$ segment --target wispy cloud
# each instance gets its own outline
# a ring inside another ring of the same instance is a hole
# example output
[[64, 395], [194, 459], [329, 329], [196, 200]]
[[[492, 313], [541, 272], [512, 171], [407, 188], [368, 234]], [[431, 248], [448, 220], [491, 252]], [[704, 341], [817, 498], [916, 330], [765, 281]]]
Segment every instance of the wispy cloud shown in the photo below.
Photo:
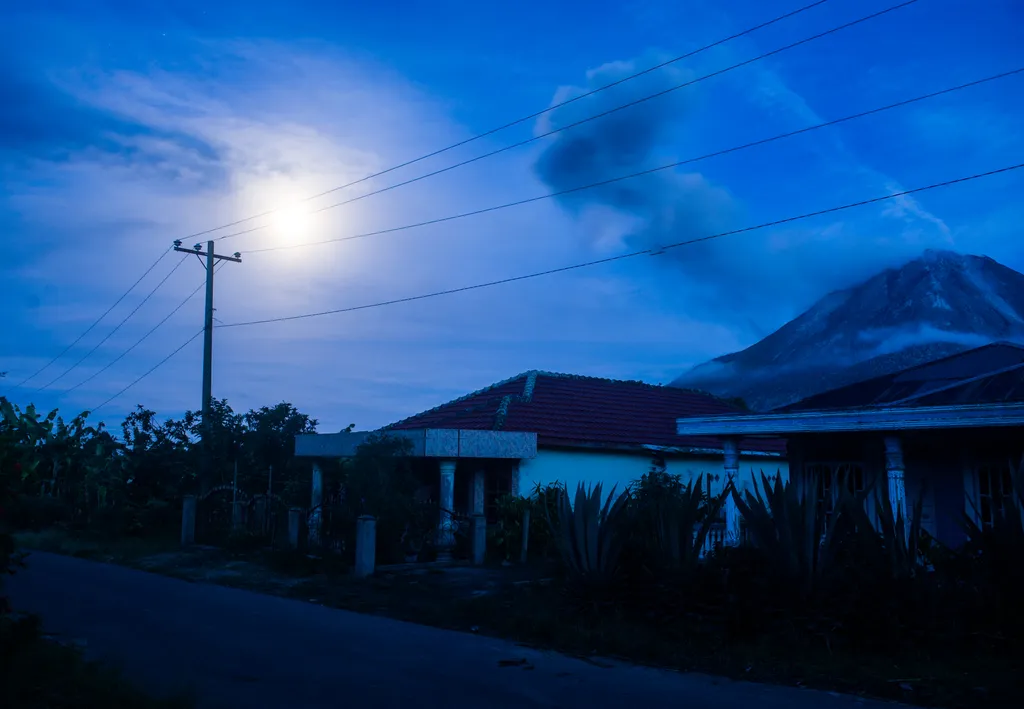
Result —
[[[461, 75], [465, 43], [484, 44], [465, 24], [396, 38], [391, 18], [346, 27], [260, 7], [247, 14], [203, 4], [166, 12], [118, 2], [95, 16], [65, 2], [63, 21], [22, 6], [10, 21], [0, 71], [0, 155], [0, 228], [10, 235], [0, 293], [12, 312], [0, 343], [1, 369], [30, 371], [59, 351], [118, 296], [172, 239], [284, 205], [473, 135], [534, 108], [533, 101], [570, 96], [661, 57], [642, 48], [658, 35], [675, 54], [765, 18], [761, 4], [681, 10], [643, 2], [644, 14], [620, 11], [621, 23], [569, 47], [564, 32], [576, 10], [542, 26], [531, 23], [531, 41], [558, 53], [558, 63], [489, 46], [486, 62]], [[665, 381], [689, 365], [747, 345], [823, 294], [931, 246], [953, 244], [970, 252], [1013, 242], [1019, 212], [1002, 192], [964, 189], [937, 199], [930, 195], [556, 277], [339, 316], [217, 332], [214, 392], [242, 408], [287, 398], [321, 419], [326, 427], [379, 425], [531, 367]], [[246, 256], [217, 275], [217, 319], [226, 323], [365, 304], [527, 273], [827, 207], [968, 169], [959, 158], [984, 153], [975, 136], [965, 135], [946, 154], [929, 143], [974, 123], [1013, 132], [984, 115], [908, 113], [906, 119], [877, 121], [875, 134], [850, 126], [553, 201], [343, 244]], [[857, 98], [829, 103], [781, 61], [731, 74], [571, 130], [544, 142], [311, 217], [302, 229], [278, 225], [217, 244], [228, 252], [394, 227], [524, 198], [735, 145], [864, 107]], [[72, 408], [93, 406], [138, 376], [196, 331], [202, 320], [198, 297], [131, 356], [67, 397], [39, 400]], [[198, 342], [104, 411], [112, 421], [139, 401], [171, 413], [198, 405]], [[753, 45], [710, 54], [545, 117], [535, 128], [562, 124], [732, 62]], [[190, 260], [132, 320], [73, 375], [72, 384], [109, 362], [181, 301], [203, 277]], [[513, 135], [490, 138], [308, 203], [322, 207], [502, 146]], [[79, 356], [98, 341], [166, 272], [158, 269], [75, 353]], [[831, 45], [816, 61], [837, 77], [857, 63]], [[589, 73], [581, 71], [579, 55], [598, 57]], [[889, 159], [896, 147], [913, 154]], [[922, 164], [924, 176], [904, 168]]]
[[[23, 324], [28, 338], [61, 331], [68, 342], [88, 311], [101, 312], [173, 238], [279, 206], [354, 179], [466, 136], [466, 132], [414, 86], [376, 66], [361, 64], [322, 46], [285, 46], [273, 43], [226, 43], [202, 48], [233, 68], [205, 76], [160, 69], [110, 71], [99, 67], [56, 75], [53, 90], [106, 119], [103, 141], [71, 146], [59, 161], [42, 153], [15, 171], [9, 206], [24, 218], [26, 233], [60, 233], [61, 239], [20, 267], [19, 282], [41, 294]], [[403, 306], [262, 328], [222, 331], [217, 337], [217, 393], [245, 407], [281, 397], [308, 403], [328, 426], [336, 422], [323, 409], [358, 412], [360, 425], [379, 425], [412, 411], [437, 391], [485, 384], [531, 367], [638, 375], [621, 353], [653, 340], [668, 363], [641, 369], [651, 376], [673, 367], [679, 339], [664, 343], [662, 332], [679, 330], [684, 320], [669, 311], [650, 310], [634, 277], [614, 270], [583, 277], [566, 277]], [[560, 214], [554, 204], [542, 204], [458, 223], [333, 246], [248, 256], [217, 274], [217, 318], [225, 323], [368, 303], [547, 268], [588, 258], [592, 250], [582, 227]], [[291, 236], [275, 228], [222, 243], [225, 250], [352, 233], [427, 219], [539, 193], [544, 188], [528, 171], [529, 154], [521, 153], [312, 217], [307, 233]], [[88, 408], [126, 384], [191, 335], [200, 322], [198, 297], [128, 358], [59, 402], [64, 406]], [[83, 380], [133, 342], [195, 287], [203, 272], [187, 261], [155, 298], [60, 388]], [[196, 343], [114, 405], [113, 411], [152, 399], [178, 410], [194, 404]], [[403, 399], [380, 395], [373, 406], [365, 404], [365, 387], [346, 384], [363, 376], [367, 382], [399, 378], [407, 382]], [[402, 179], [417, 172], [404, 171], [310, 203], [317, 207]], [[156, 273], [82, 347], [91, 346], [156, 283]], [[26, 370], [46, 360], [45, 354], [11, 362]], [[62, 284], [60, 296], [42, 291], [56, 276]], [[64, 310], [68, 296], [78, 301], [74, 319]], [[458, 154], [423, 165], [422, 171], [458, 158]], [[715, 352], [705, 335], [698, 357]], [[729, 342], [730, 334], [716, 326], [709, 331]], [[609, 316], [621, 324], [609, 330]], [[442, 374], [448, 384], [432, 385]]]

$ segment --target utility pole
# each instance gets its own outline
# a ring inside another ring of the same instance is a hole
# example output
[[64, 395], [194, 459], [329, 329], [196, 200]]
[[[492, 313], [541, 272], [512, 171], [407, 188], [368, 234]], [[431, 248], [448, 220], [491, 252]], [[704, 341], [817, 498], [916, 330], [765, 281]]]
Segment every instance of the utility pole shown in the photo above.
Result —
[[209, 488], [212, 468], [211, 429], [210, 411], [212, 399], [212, 362], [214, 295], [214, 274], [217, 261], [222, 260], [241, 263], [241, 254], [237, 252], [230, 256], [216, 254], [213, 240], [207, 241], [205, 253], [200, 242], [191, 249], [183, 248], [179, 239], [174, 242], [174, 251], [198, 256], [206, 269], [206, 288], [204, 332], [204, 348], [202, 394], [202, 444], [203, 448], [200, 472], [200, 493], [204, 495]]

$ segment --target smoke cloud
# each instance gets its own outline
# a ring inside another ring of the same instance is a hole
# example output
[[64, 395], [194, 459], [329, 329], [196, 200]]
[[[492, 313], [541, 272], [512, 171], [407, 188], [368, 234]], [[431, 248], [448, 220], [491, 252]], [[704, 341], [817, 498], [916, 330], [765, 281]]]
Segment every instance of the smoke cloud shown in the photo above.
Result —
[[[853, 284], [885, 268], [905, 262], [929, 246], [950, 247], [947, 226], [908, 197], [871, 209], [698, 243], [669, 251], [654, 261], [687, 307], [752, 332], [774, 329], [827, 293]], [[834, 132], [773, 144], [770, 152], [759, 148], [733, 155], [725, 166], [717, 159], [562, 196], [559, 204], [588, 224], [600, 224], [593, 231], [594, 244], [607, 244], [610, 224], [619, 229], [618, 246], [627, 249], [654, 249], [792, 215], [901, 189], [894, 181], [861, 165]], [[821, 121], [803, 99], [788, 90], [776, 75], [756, 72], [717, 83], [699, 84], [602, 117], [553, 136], [534, 164], [537, 176], [555, 192], [629, 174]], [[662, 70], [555, 110], [538, 123], [538, 132], [564, 126], [687, 81], [686, 72]], [[554, 99], [556, 103], [625, 77], [655, 62], [649, 60], [609, 63], [589, 72], [584, 86], [559, 89]], [[792, 185], [803, 202], [789, 206], [761, 197], [771, 183]], [[746, 135], [719, 136], [713, 117], [724, 114], [731, 119], [729, 134], [741, 128]], [[722, 180], [759, 203], [754, 215]], [[765, 106], [761, 89], [770, 84], [773, 103]], [[607, 219], [609, 210], [623, 218]]]
[[[692, 109], [692, 96], [678, 92], [640, 103], [555, 135], [534, 166], [539, 177], [554, 191], [566, 190], [658, 166], [674, 160], [666, 149], [684, 127], [685, 118]], [[728, 192], [696, 172], [663, 171], [563, 196], [558, 200], [567, 209], [579, 215], [605, 207], [632, 218], [622, 226], [621, 241], [631, 249], [658, 248], [674, 243], [704, 236], [731, 225], [737, 206]], [[560, 128], [686, 81], [690, 76], [679, 70], [668, 70], [619, 86], [553, 111], [537, 125], [539, 132]], [[555, 96], [558, 103], [636, 72], [640, 66], [632, 62], [611, 62], [588, 73], [586, 87], [562, 88]], [[710, 248], [703, 244], [687, 251], [690, 260], [704, 261]]]

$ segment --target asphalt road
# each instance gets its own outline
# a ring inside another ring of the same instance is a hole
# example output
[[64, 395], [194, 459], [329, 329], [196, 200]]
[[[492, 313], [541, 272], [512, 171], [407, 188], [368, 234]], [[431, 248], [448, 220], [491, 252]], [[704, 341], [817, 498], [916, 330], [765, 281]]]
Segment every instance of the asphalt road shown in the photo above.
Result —
[[191, 583], [121, 567], [42, 553], [32, 553], [28, 569], [11, 578], [9, 592], [15, 608], [40, 614], [49, 633], [85, 642], [90, 655], [120, 666], [128, 676], [156, 693], [191, 688], [205, 709], [226, 707], [300, 709], [353, 706], [362, 709], [393, 707], [488, 709], [551, 707], [685, 707], [689, 709], [878, 709], [895, 705], [816, 691], [744, 683], [694, 674], [680, 674], [608, 662], [598, 664], [521, 647], [508, 642], [327, 608], [321, 606], [212, 585]]

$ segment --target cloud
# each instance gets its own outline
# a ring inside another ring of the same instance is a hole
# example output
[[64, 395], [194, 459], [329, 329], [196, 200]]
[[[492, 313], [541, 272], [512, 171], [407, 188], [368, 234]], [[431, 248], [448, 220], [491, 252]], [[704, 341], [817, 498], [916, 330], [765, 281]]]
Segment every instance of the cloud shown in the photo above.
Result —
[[[592, 229], [593, 241], [605, 249], [651, 249], [906, 189], [896, 179], [865, 162], [847, 145], [840, 130], [832, 129], [728, 156], [559, 197], [562, 208]], [[908, 260], [926, 248], [949, 248], [952, 244], [951, 228], [910, 194], [880, 205], [754, 232], [724, 237], [670, 250], [656, 262], [665, 287], [676, 290], [682, 305], [755, 334], [774, 329], [826, 293], [852, 284], [882, 269]], [[566, 190], [827, 121], [775, 70], [759, 67], [729, 75], [726, 81], [703, 83], [567, 130], [551, 138], [535, 163], [535, 172], [552, 190]], [[538, 131], [565, 125], [685, 81], [692, 76], [677, 71], [658, 73], [627, 85], [628, 91], [610, 90], [555, 110]], [[647, 58], [631, 62], [611, 62], [588, 73], [585, 85], [560, 89], [552, 100], [555, 104], [655, 63]], [[759, 116], [753, 136], [723, 136], [709, 117], [714, 114]], [[787, 202], [765, 198], [774, 192], [791, 195]], [[684, 144], [692, 153], [678, 154]]]
[[[559, 203], [582, 219], [594, 218], [596, 244], [619, 243], [625, 248], [657, 250], [669, 244], [706, 236], [734, 224], [740, 207], [728, 192], [697, 172], [664, 171], [558, 197]], [[563, 191], [655, 167], [668, 162], [673, 141], [686, 126], [687, 116], [694, 108], [686, 95], [672, 93], [572, 128], [551, 138], [535, 163], [536, 174], [554, 191]], [[537, 128], [542, 131], [558, 128], [687, 81], [691, 75], [678, 70], [668, 70], [596, 95], [552, 111]], [[613, 62], [588, 72], [586, 86], [559, 89], [552, 103], [560, 102], [635, 73], [646, 61], [628, 62]], [[709, 257], [712, 247], [698, 243], [676, 261], [689, 277], [702, 280], [709, 275], [702, 267], [690, 267]], [[605, 211], [610, 210], [627, 219], [609, 219]]]
[[9, 54], [0, 55], [0, 102], [6, 109], [0, 113], [0, 151], [8, 170], [31, 166], [35, 161], [69, 162], [88, 154], [95, 162], [109, 166], [131, 164], [135, 168], [173, 179], [201, 183], [213, 183], [224, 178], [216, 148], [200, 137], [180, 130], [168, 124], [149, 123], [92, 102], [61, 85], [61, 80], [29, 62], [19, 60]]
[[[62, 160], [36, 158], [4, 169], [11, 189], [0, 204], [0, 220], [16, 220], [21, 241], [31, 245], [3, 285], [20, 306], [0, 353], [14, 377], [25, 377], [66, 346], [123, 292], [174, 238], [286, 204], [465, 138], [472, 133], [448, 117], [445, 106], [399, 75], [320, 43], [209, 41], [183, 47], [187, 70], [155, 63], [131, 68], [93, 64], [49, 69], [46, 89], [101, 118], [108, 141], [69, 142]], [[530, 368], [663, 380], [672, 376], [681, 346], [701, 359], [736, 341], [726, 329], [680, 316], [650, 288], [647, 269], [626, 264], [390, 307], [267, 326], [219, 330], [215, 338], [215, 392], [241, 409], [287, 398], [330, 425], [377, 426]], [[590, 257], [577, 226], [550, 201], [382, 237], [294, 251], [248, 254], [255, 247], [280, 244], [290, 237], [272, 228], [218, 244], [218, 249], [243, 251], [243, 264], [230, 264], [217, 273], [216, 318], [227, 323], [385, 301], [570, 264]], [[529, 154], [511, 153], [315, 216], [304, 238], [317, 239], [397, 226], [535, 195], [545, 189], [531, 172]], [[41, 395], [26, 388], [18, 397], [70, 409], [90, 408], [135, 379], [193, 334], [201, 322], [202, 296], [197, 296], [138, 349], [81, 388], [60, 399], [60, 389], [79, 383], [123, 352], [198, 285], [203, 273], [189, 258], [152, 300], [80, 368]], [[198, 340], [101, 412], [110, 423], [139, 402], [171, 413], [198, 405]], [[47, 382], [95, 345], [173, 266], [173, 254], [108, 319], [35, 385]], [[448, 155], [310, 203], [323, 206], [455, 162], [463, 155]], [[471, 149], [484, 153], [497, 146], [486, 139]]]

